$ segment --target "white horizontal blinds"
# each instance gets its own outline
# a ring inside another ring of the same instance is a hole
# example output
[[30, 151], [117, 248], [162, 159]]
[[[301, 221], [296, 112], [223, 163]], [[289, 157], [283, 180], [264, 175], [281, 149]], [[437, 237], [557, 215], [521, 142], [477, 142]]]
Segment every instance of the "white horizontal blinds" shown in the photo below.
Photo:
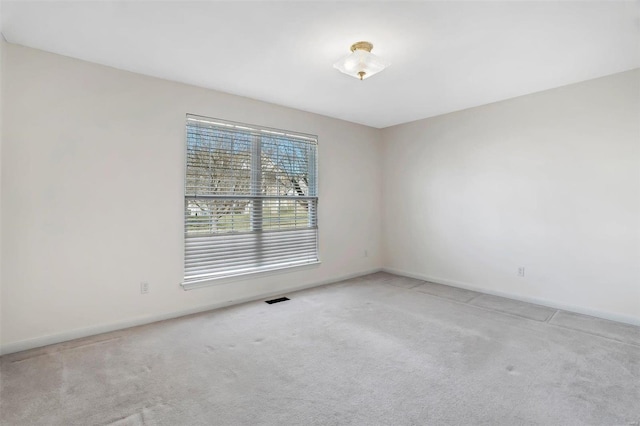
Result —
[[185, 277], [187, 281], [254, 271], [307, 263], [317, 261], [316, 229], [309, 228], [289, 231], [253, 233], [233, 233], [223, 236], [195, 237], [186, 239]]
[[185, 202], [185, 281], [189, 281], [295, 265], [317, 261], [317, 141], [315, 137], [188, 115], [187, 120], [187, 152]]

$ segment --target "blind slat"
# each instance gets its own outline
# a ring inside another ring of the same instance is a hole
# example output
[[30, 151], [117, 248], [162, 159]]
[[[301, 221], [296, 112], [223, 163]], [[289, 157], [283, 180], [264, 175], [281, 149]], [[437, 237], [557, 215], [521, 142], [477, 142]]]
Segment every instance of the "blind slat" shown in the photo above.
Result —
[[290, 251], [286, 252], [282, 251], [266, 253], [262, 254], [259, 259], [248, 255], [245, 256], [222, 259], [218, 261], [210, 261], [195, 263], [187, 265], [187, 269], [194, 272], [197, 271], [217, 269], [220, 267], [230, 267], [236, 265], [251, 265], [279, 260], [285, 256], [288, 258], [293, 258], [312, 257], [315, 253], [313, 249], [303, 251], [295, 252]]
[[[231, 250], [221, 250], [214, 252], [203, 252], [191, 254], [186, 256], [185, 263], [187, 264], [191, 263], [215, 261], [223, 259], [238, 257], [245, 255], [254, 255], [255, 248], [251, 247], [237, 247]], [[279, 245], [268, 247], [260, 247], [263, 252], [283, 253], [289, 251], [302, 251], [308, 249], [315, 249], [315, 238], [314, 239], [301, 243], [284, 247]]]

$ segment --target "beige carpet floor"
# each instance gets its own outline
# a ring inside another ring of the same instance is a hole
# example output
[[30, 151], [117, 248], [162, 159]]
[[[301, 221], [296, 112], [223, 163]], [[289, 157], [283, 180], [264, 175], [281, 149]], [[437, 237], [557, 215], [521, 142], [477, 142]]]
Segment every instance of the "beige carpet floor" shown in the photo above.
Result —
[[273, 305], [256, 302], [0, 357], [0, 425], [503, 425], [638, 425], [640, 421], [640, 328], [421, 281], [381, 273], [287, 295], [291, 300]]

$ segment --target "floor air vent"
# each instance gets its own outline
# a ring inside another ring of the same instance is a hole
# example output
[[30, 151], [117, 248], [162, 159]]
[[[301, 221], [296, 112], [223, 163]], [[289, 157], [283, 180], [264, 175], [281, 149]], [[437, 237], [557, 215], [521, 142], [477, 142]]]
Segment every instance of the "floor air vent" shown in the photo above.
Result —
[[289, 298], [285, 297], [280, 297], [282, 298], [278, 298], [266, 301], [266, 303], [271, 304], [282, 302], [290, 300]]

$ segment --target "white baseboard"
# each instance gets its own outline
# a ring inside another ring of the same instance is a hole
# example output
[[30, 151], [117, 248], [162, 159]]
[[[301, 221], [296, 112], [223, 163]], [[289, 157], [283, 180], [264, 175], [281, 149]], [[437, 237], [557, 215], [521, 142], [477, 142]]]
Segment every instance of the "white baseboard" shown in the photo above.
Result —
[[572, 305], [547, 299], [525, 296], [512, 293], [497, 291], [485, 288], [477, 285], [443, 278], [430, 276], [423, 274], [404, 271], [393, 268], [383, 267], [382, 271], [393, 274], [460, 288], [512, 299], [535, 304], [552, 308], [586, 315], [623, 323], [640, 326], [640, 318], [611, 312], [597, 310], [589, 308]]
[[381, 271], [381, 267], [336, 277], [329, 279], [271, 292], [259, 294], [243, 298], [177, 311], [145, 316], [117, 322], [78, 329], [5, 344], [0, 346], [0, 355], [8, 354], [64, 342], [76, 339], [124, 329], [160, 321], [213, 310], [239, 304], [263, 299], [278, 295], [283, 295], [315, 287], [329, 284], [369, 274]]

